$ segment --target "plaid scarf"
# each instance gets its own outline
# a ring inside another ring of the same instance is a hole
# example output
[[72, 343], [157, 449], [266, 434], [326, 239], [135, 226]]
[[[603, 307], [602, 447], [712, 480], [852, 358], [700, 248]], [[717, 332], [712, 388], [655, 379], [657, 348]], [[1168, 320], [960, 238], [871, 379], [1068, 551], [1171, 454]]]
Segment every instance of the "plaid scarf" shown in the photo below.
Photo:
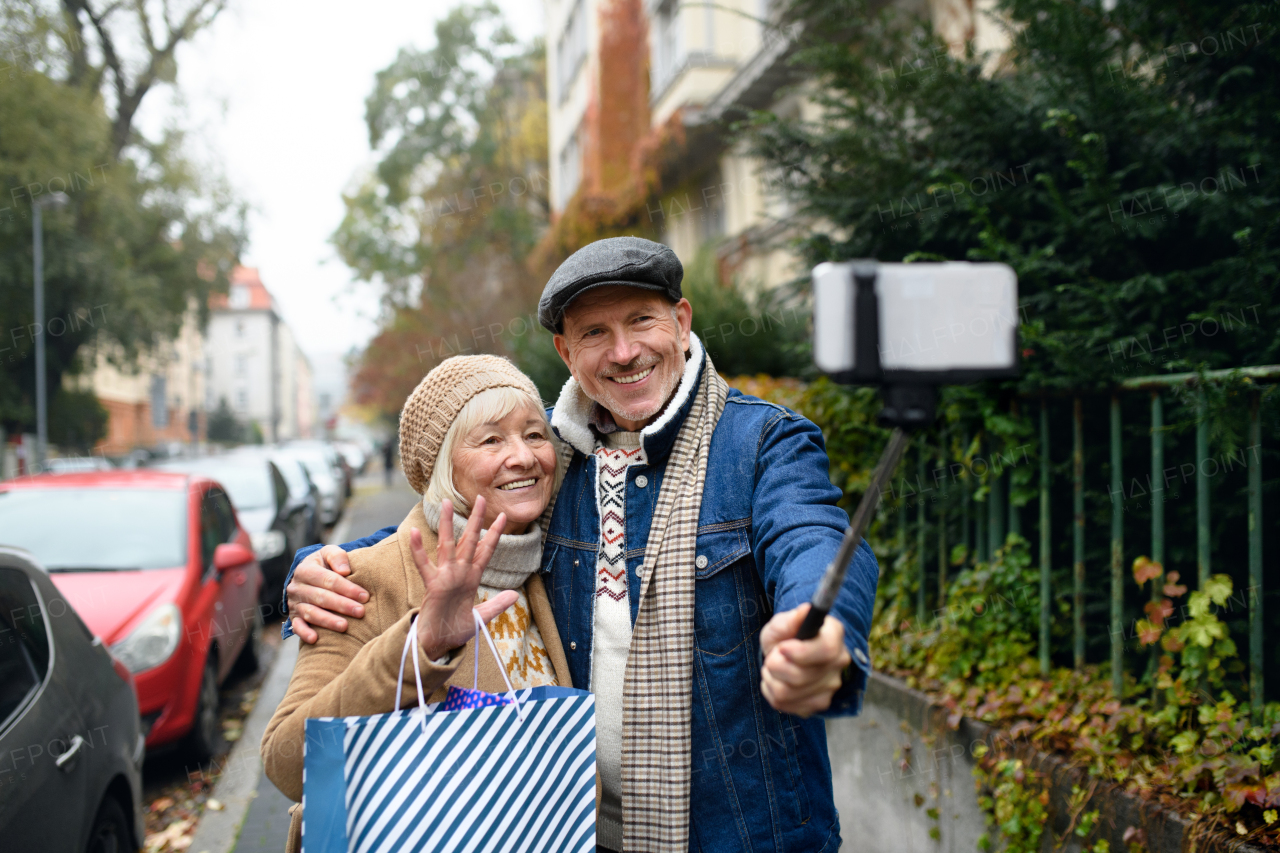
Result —
[[694, 401], [678, 433], [666, 465], [646, 547], [638, 611], [625, 670], [623, 694], [622, 795], [625, 851], [688, 851], [696, 538], [712, 435], [725, 406], [728, 389], [708, 356]]

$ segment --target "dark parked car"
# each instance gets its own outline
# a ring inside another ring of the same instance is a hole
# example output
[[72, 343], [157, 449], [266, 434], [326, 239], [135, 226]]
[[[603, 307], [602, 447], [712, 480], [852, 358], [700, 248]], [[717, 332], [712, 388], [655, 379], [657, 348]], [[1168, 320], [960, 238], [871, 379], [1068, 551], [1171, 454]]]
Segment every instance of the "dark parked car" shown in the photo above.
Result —
[[92, 634], [29, 552], [0, 546], [0, 836], [2, 849], [16, 851], [122, 851], [139, 849], [145, 839], [141, 803], [141, 771], [144, 744], [133, 680], [128, 669], [108, 653], [101, 640]]
[[369, 456], [360, 445], [349, 441], [338, 441], [333, 443], [334, 447], [342, 456], [355, 475], [363, 474], [369, 460]]
[[305, 506], [307, 522], [302, 547], [322, 541], [323, 525], [320, 516], [321, 497], [319, 488], [312, 480], [306, 466], [295, 456], [282, 452], [277, 449], [252, 446], [242, 446], [234, 450], [230, 455], [234, 457], [258, 457], [270, 459], [281, 473], [289, 490], [291, 499]]
[[345, 497], [344, 474], [335, 458], [336, 452], [332, 454], [322, 447], [292, 444], [272, 449], [275, 457], [293, 459], [300, 462], [304, 465], [311, 480], [319, 491], [319, 514], [322, 525], [326, 526], [334, 524], [341, 515], [344, 507]]
[[323, 527], [320, 516], [320, 490], [312, 480], [305, 465], [297, 459], [281, 455], [277, 459], [277, 463], [285, 477], [291, 492], [297, 499], [305, 503], [308, 511], [307, 544], [313, 544], [321, 542], [323, 538]]
[[202, 475], [215, 480], [226, 489], [241, 524], [250, 535], [253, 548], [262, 570], [264, 581], [261, 596], [261, 603], [275, 605], [280, 603], [284, 578], [297, 550], [314, 542], [308, 538], [310, 522], [307, 501], [294, 496], [280, 467], [264, 454], [245, 453], [168, 462], [157, 465], [157, 469]]
[[49, 574], [63, 597], [133, 676], [148, 749], [185, 738], [190, 752], [199, 760], [209, 757], [219, 744], [219, 687], [239, 660], [249, 671], [256, 667], [265, 609], [257, 603], [262, 580], [249, 536], [238, 523], [230, 499], [219, 484], [203, 476], [148, 470], [23, 477], [0, 483], [0, 543], [28, 549]]

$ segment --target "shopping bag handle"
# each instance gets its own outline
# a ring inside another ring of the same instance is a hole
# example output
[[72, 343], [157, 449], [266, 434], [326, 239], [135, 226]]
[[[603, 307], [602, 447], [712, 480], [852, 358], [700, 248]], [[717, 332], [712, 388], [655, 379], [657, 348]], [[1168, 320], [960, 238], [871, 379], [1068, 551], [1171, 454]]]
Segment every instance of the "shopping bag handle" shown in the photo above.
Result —
[[477, 651], [474, 657], [473, 690], [478, 690], [478, 651], [479, 637], [482, 632], [489, 647], [508, 690], [508, 694], [517, 711], [518, 718], [522, 723], [524, 719], [523, 708], [507, 675], [505, 668], [488, 631], [484, 620], [477, 609], [473, 608], [472, 612], [476, 627], [476, 639]]
[[[406, 657], [412, 652], [418, 703], [419, 708], [422, 712], [423, 724], [425, 728], [426, 705], [420, 670], [419, 655], [415, 647], [417, 615], [410, 624], [400, 661], [394, 710], [400, 710]], [[472, 612], [476, 627], [476, 652], [474, 656], [473, 689], [478, 689], [479, 636], [483, 634], [505, 683], [512, 703], [516, 708], [519, 721], [524, 722], [524, 709], [510, 681], [483, 619], [477, 609], [473, 608]]]
[[401, 705], [405, 660], [411, 649], [414, 649], [413, 658], [417, 695], [419, 708], [422, 712], [425, 727], [426, 706], [420, 671], [417, 651], [415, 647], [417, 615], [411, 621], [400, 661], [394, 710], [399, 712]]

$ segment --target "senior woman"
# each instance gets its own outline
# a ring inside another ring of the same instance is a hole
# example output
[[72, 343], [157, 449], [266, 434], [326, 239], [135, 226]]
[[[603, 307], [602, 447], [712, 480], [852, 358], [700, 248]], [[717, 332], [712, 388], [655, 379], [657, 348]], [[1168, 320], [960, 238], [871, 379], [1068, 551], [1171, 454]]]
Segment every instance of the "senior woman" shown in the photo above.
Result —
[[[505, 692], [500, 665], [515, 688], [549, 685], [573, 686], [539, 569], [542, 549], [538, 520], [555, 492], [559, 459], [536, 386], [507, 360], [494, 356], [458, 356], [441, 363], [422, 380], [405, 404], [400, 423], [400, 456], [410, 485], [423, 496], [392, 536], [351, 556], [351, 577], [370, 593], [362, 619], [352, 619], [345, 634], [319, 628], [317, 643], [302, 646], [287, 692], [266, 729], [262, 744], [265, 773], [285, 795], [301, 801], [306, 718], [371, 715], [393, 711], [401, 654], [414, 616], [418, 616], [416, 648], [429, 701], [443, 700], [448, 685], [472, 687], [474, 657], [479, 654], [479, 690]], [[490, 626], [501, 661], [496, 663], [486, 644], [474, 644], [473, 604]], [[287, 851], [301, 849], [301, 806], [294, 806]], [[403, 707], [417, 704], [413, 666], [405, 666]], [[455, 544], [453, 533], [465, 524], [465, 531]]]

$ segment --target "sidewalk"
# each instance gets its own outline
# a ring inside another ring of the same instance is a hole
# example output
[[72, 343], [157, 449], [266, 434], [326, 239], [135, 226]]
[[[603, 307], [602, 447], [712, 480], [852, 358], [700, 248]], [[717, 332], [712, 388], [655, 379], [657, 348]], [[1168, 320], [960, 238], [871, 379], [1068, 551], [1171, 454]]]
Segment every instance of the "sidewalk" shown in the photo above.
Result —
[[[284, 643], [273, 667], [262, 687], [257, 706], [246, 721], [244, 733], [228, 760], [228, 768], [220, 779], [213, 795], [224, 803], [225, 809], [220, 812], [205, 812], [189, 850], [198, 853], [278, 853], [284, 850], [290, 821], [288, 810], [293, 804], [262, 774], [259, 747], [265, 727], [286, 690], [298, 650], [298, 639], [290, 639]], [[381, 469], [357, 479], [352, 498], [330, 537], [331, 542], [338, 543], [369, 534], [385, 526], [399, 524], [418, 498], [399, 471], [394, 473], [392, 487], [385, 487]]]

